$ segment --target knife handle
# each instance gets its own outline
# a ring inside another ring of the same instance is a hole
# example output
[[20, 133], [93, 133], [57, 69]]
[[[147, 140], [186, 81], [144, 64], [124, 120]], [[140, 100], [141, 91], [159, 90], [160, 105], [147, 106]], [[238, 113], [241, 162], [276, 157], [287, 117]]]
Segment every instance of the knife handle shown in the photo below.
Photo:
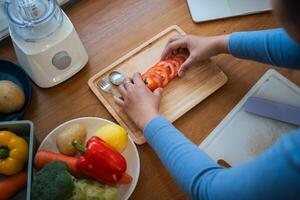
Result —
[[250, 113], [255, 114], [277, 120], [300, 126], [300, 107], [290, 105], [283, 103], [273, 101], [257, 97], [249, 97], [246, 102], [245, 105], [245, 111]]

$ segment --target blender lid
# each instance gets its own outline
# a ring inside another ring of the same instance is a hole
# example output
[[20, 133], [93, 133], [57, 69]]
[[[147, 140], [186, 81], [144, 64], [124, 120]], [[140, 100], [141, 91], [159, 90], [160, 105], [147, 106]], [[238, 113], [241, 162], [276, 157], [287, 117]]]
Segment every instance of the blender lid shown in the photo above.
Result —
[[8, 0], [5, 4], [7, 14], [10, 22], [10, 26], [12, 33], [16, 35], [21, 37], [27, 41], [33, 42], [37, 40], [42, 39], [48, 36], [54, 32], [59, 28], [62, 23], [63, 18], [61, 10], [58, 5], [56, 0]]

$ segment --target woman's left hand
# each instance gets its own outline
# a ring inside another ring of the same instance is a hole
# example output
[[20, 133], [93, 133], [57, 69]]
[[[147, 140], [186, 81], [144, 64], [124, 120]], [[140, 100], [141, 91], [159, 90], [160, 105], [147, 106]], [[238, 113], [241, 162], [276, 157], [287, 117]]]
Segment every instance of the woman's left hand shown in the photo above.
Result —
[[142, 131], [149, 121], [159, 115], [159, 106], [161, 98], [162, 89], [160, 88], [156, 89], [153, 93], [148, 89], [141, 78], [141, 76], [139, 73], [135, 73], [132, 79], [127, 78], [124, 83], [119, 86], [118, 89], [122, 97], [123, 98], [114, 97], [115, 103], [121, 107], [135, 123]]

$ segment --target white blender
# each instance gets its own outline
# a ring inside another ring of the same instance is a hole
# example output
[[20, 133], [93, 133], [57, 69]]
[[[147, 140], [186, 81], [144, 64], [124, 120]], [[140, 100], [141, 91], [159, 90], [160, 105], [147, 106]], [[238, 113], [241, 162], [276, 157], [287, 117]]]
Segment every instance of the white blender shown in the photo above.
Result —
[[28, 74], [35, 83], [42, 88], [46, 88], [54, 86], [66, 80], [82, 69], [86, 64], [88, 60], [88, 55], [73, 25], [67, 16], [59, 7], [56, 0], [6, 0], [5, 7], [9, 20], [10, 33], [17, 56], [19, 62], [21, 66]]

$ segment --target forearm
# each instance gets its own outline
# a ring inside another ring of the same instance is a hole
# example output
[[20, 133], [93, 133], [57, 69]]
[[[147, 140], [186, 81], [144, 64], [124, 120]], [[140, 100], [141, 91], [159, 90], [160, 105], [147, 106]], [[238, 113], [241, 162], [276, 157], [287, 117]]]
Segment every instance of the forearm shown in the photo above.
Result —
[[190, 195], [192, 199], [211, 199], [215, 200], [228, 199], [270, 199], [274, 200], [279, 199], [299, 199], [300, 181], [300, 131], [292, 136], [288, 136], [283, 140], [280, 141], [270, 149], [254, 160], [239, 166], [228, 169], [224, 169], [216, 164], [209, 156], [186, 138], [164, 118], [160, 117], [152, 120], [144, 129], [145, 136], [148, 142], [153, 148], [177, 183]]
[[300, 131], [299, 131], [280, 138], [273, 146], [253, 160], [235, 167], [215, 173], [214, 178], [207, 177], [206, 183], [209, 187], [210, 194], [210, 199], [240, 199], [249, 200], [253, 199], [260, 200], [277, 200], [286, 199], [284, 200], [300, 199], [300, 158]]
[[195, 194], [192, 194], [191, 188], [195, 179], [199, 179], [198, 178], [199, 173], [204, 173], [209, 170], [214, 169], [221, 169], [206, 153], [200, 150], [197, 146], [192, 143], [185, 137], [173, 126], [163, 117], [159, 117], [154, 119], [145, 127], [144, 132], [147, 141], [152, 147], [172, 176], [179, 185], [194, 198]]
[[300, 46], [293, 41], [287, 34], [284, 30], [280, 29], [273, 29], [269, 30], [246, 32], [237, 32], [230, 35], [222, 35], [213, 37], [214, 39], [211, 45], [215, 55], [221, 54], [223, 53], [227, 54], [231, 54], [236, 57], [239, 58], [251, 60], [283, 67], [294, 68], [300, 68]]
[[240, 32], [232, 33], [228, 39], [227, 43], [229, 52], [234, 56], [240, 58], [258, 61], [259, 62], [285, 67], [292, 68], [300, 68], [300, 46], [293, 41], [287, 34], [283, 29], [271, 29], [273, 30], [268, 30], [248, 32]]

